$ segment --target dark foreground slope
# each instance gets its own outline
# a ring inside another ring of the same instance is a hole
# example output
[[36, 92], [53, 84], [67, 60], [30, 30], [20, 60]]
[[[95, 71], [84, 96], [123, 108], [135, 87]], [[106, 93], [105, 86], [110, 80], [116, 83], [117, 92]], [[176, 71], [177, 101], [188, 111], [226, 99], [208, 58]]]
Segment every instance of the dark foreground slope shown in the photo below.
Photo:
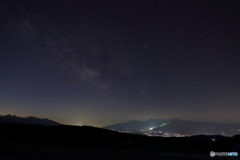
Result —
[[[216, 138], [216, 141], [212, 141], [213, 137], [205, 136], [184, 137], [180, 138], [172, 137], [173, 138], [153, 137], [149, 137], [138, 135], [125, 134], [109, 130], [85, 126], [81, 127], [77, 126], [67, 126], [63, 125], [57, 126], [28, 125], [24, 124], [2, 124], [0, 127], [0, 158], [25, 159], [23, 160], [32, 159], [56, 159], [60, 160], [67, 159], [150, 159], [212, 159], [209, 155], [210, 151], [221, 152], [231, 152], [236, 151], [240, 154], [240, 136]], [[237, 157], [229, 157], [233, 159]]]

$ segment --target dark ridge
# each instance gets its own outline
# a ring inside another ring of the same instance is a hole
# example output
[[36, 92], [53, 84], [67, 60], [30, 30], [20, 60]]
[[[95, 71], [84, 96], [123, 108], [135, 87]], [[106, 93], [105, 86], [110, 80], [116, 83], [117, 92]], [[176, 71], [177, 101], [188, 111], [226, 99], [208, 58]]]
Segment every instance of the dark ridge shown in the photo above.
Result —
[[25, 143], [35, 144], [64, 146], [69, 147], [78, 147], [76, 148], [92, 147], [96, 148], [97, 147], [103, 148], [110, 145], [117, 144], [124, 144], [130, 142], [141, 141], [149, 137], [139, 135], [135, 135], [125, 134], [117, 132], [104, 129], [87, 126], [72, 126], [68, 125], [50, 126], [39, 125], [23, 124], [6, 123], [0, 125], [1, 135], [0, 139], [7, 141]]
[[37, 118], [32, 116], [23, 118], [24, 117], [20, 117], [13, 115], [9, 115], [10, 114], [3, 116], [2, 114], [0, 117], [0, 124], [7, 123], [11, 123], [28, 124], [33, 124], [44, 125], [48, 126], [61, 125], [60, 123], [50, 120], [46, 118], [40, 119], [42, 118]]

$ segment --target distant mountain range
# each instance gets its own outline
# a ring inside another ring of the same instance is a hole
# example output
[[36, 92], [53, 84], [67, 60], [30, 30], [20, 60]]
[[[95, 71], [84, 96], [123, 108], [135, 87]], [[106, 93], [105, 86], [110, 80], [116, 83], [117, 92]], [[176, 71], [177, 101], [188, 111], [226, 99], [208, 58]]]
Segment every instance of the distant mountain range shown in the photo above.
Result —
[[60, 123], [44, 118], [43, 119], [34, 117], [30, 116], [32, 117], [24, 117], [26, 118], [16, 116], [14, 115], [1, 115], [0, 118], [0, 124], [7, 123], [11, 123], [28, 124], [44, 125], [48, 126], [61, 125]]
[[161, 126], [161, 125], [169, 123], [170, 121], [163, 119], [150, 119], [146, 121], [141, 121], [135, 120], [124, 123], [120, 123], [112, 125], [111, 125], [104, 127], [105, 129], [122, 130], [147, 130], [152, 129], [156, 127]]
[[142, 121], [131, 121], [124, 123], [120, 123], [104, 127], [105, 129], [120, 130], [148, 130], [159, 131], [177, 134], [186, 135], [196, 135], [200, 134], [213, 135], [217, 135], [232, 136], [238, 134], [240, 134], [240, 124], [233, 123], [229, 124], [212, 122], [201, 122], [191, 121], [176, 119], [171, 119], [167, 120], [163, 119], [148, 119], [150, 120]]
[[[167, 120], [163, 119], [150, 119], [145, 121], [141, 121], [135, 120], [124, 123], [120, 123], [103, 127], [104, 129], [117, 130], [146, 130], [161, 131], [165, 133], [169, 133], [185, 135], [197, 135], [201, 134], [210, 135], [215, 135], [232, 136], [238, 134], [240, 134], [240, 124], [235, 123], [231, 123], [225, 124], [227, 123], [205, 122], [189, 121], [185, 120], [175, 119], [171, 119]], [[50, 126], [63, 125], [59, 123], [45, 118], [42, 118], [44, 119], [33, 117], [24, 117], [26, 118], [16, 116], [14, 115], [0, 115], [0, 124], [7, 123], [31, 124], [40, 125]]]

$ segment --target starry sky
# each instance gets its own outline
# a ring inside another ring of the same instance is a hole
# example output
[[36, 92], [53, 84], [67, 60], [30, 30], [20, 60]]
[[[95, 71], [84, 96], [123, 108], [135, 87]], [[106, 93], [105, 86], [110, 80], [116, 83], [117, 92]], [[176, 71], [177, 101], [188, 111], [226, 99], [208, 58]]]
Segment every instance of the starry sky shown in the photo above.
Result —
[[240, 123], [240, 21], [240, 2], [235, 0], [107, 0], [15, 0], [0, 0], [0, 114], [14, 114], [18, 116], [34, 116], [42, 118], [48, 118], [64, 124], [80, 125], [85, 124], [101, 127], [106, 125], [133, 120], [146, 120], [152, 118], [166, 119], [177, 118], [188, 120], [224, 122], [233, 122]]

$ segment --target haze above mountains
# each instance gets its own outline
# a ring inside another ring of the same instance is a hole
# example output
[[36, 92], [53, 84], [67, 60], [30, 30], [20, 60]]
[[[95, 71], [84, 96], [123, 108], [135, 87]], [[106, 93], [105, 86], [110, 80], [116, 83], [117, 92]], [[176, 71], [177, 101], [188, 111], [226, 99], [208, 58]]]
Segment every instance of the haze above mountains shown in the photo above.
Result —
[[[103, 126], [104, 129], [117, 130], [148, 130], [159, 131], [178, 134], [185, 135], [197, 135], [201, 134], [212, 135], [217, 135], [232, 136], [238, 134], [240, 134], [240, 124], [232, 123], [228, 123], [206, 122], [201, 122], [191, 121], [176, 119], [171, 119], [167, 120], [163, 119], [148, 119], [150, 120], [143, 121], [133, 120], [128, 122], [115, 124], [104, 127]], [[45, 118], [42, 118], [44, 119], [33, 117], [34, 116], [24, 118], [13, 115], [1, 115], [0, 118], [0, 124], [7, 123], [33, 124], [49, 126], [60, 125], [63, 125], [59, 123]]]

